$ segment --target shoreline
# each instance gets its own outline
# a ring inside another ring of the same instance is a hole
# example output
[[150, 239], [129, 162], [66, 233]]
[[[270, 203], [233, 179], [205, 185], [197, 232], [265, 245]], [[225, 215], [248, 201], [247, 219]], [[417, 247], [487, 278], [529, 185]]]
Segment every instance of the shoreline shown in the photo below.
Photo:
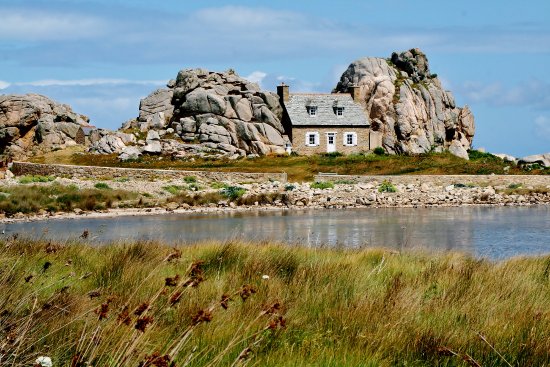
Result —
[[[178, 214], [300, 210], [307, 209], [404, 208], [468, 207], [473, 206], [521, 206], [550, 205], [550, 185], [527, 185], [519, 183], [512, 185], [506, 182], [476, 183], [457, 183], [449, 185], [442, 181], [440, 176], [424, 177], [422, 182], [401, 182], [397, 176], [392, 182], [383, 177], [367, 182], [354, 182], [350, 180], [320, 181], [313, 183], [284, 183], [275, 181], [261, 182], [235, 182], [231, 181], [205, 182], [195, 178], [191, 181], [187, 178], [156, 180], [79, 179], [58, 177], [47, 182], [33, 181], [31, 186], [15, 178], [3, 180], [4, 198], [10, 197], [9, 190], [40, 188], [71, 188], [90, 192], [111, 194], [109, 204], [102, 202], [102, 207], [86, 208], [81, 201], [68, 207], [46, 212], [46, 204], [32, 212], [12, 212], [10, 216], [0, 217], [0, 223], [30, 222], [46, 220], [88, 218], [107, 218], [112, 217]], [[48, 190], [49, 200], [55, 200], [59, 189]], [[223, 193], [227, 189], [232, 189], [235, 196], [229, 197]], [[27, 192], [18, 200], [25, 200]], [[132, 195], [131, 199], [122, 197]]]
[[42, 222], [40, 221], [59, 220], [98, 219], [124, 217], [153, 216], [177, 215], [208, 214], [235, 213], [258, 212], [276, 212], [312, 210], [326, 211], [329, 210], [344, 210], [379, 209], [414, 209], [474, 207], [527, 207], [550, 206], [550, 203], [511, 204], [485, 203], [470, 203], [439, 205], [427, 205], [367, 206], [329, 207], [316, 205], [314, 206], [262, 206], [210, 207], [206, 206], [186, 208], [170, 209], [165, 207], [141, 208], [108, 209], [103, 211], [84, 211], [80, 213], [70, 212], [61, 212], [44, 215], [37, 214], [18, 218], [6, 218], [0, 219], [0, 224]]

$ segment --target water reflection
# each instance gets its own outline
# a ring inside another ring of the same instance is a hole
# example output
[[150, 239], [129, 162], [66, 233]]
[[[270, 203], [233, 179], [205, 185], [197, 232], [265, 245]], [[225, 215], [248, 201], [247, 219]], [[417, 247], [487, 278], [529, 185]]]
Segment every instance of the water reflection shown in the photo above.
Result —
[[42, 222], [5, 224], [6, 235], [17, 232], [27, 236], [57, 239], [77, 238], [85, 228], [90, 231], [90, 240], [103, 243], [123, 239], [147, 239], [160, 240], [172, 243], [192, 242], [211, 239], [223, 241], [242, 238], [256, 241], [271, 240], [303, 244], [308, 246], [387, 247], [401, 250], [410, 248], [421, 247], [440, 251], [457, 250], [495, 259], [508, 257], [520, 254], [538, 254], [550, 252], [550, 237], [547, 229], [550, 223], [550, 207], [517, 208], [513, 207], [487, 208], [477, 207], [455, 208], [324, 210], [232, 212], [216, 214], [181, 214], [93, 219], [54, 220]]

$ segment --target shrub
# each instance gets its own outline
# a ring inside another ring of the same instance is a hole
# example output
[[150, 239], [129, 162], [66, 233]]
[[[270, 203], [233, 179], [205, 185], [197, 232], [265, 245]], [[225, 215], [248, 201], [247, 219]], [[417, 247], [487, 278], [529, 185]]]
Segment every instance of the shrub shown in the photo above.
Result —
[[236, 186], [225, 186], [224, 188], [219, 191], [222, 196], [231, 200], [235, 200], [239, 198], [246, 193], [246, 189]]
[[522, 187], [522, 184], [517, 183], [513, 183], [509, 185], [508, 188], [511, 189], [518, 189]]
[[183, 178], [186, 183], [193, 183], [197, 182], [197, 178], [194, 176], [187, 176]]
[[227, 186], [226, 184], [219, 182], [212, 182], [210, 185], [211, 188], [216, 189], [222, 189]]
[[334, 158], [343, 156], [343, 154], [339, 152], [332, 152], [328, 153], [325, 153], [324, 156], [330, 158]]
[[388, 180], [384, 180], [380, 185], [378, 189], [378, 192], [382, 193], [383, 192], [397, 192], [397, 188], [389, 181]]
[[376, 147], [373, 151], [374, 154], [377, 155], [384, 155], [386, 154], [385, 150], [381, 147]]
[[317, 182], [310, 184], [310, 188], [315, 189], [330, 189], [334, 188], [334, 183], [329, 181], [320, 181], [322, 182]]
[[25, 175], [27, 176], [23, 176], [19, 179], [19, 183], [24, 184], [33, 183], [37, 183], [50, 182], [55, 180], [55, 177], [51, 176], [35, 175]]
[[292, 184], [287, 184], [284, 189], [286, 190], [284, 191], [291, 191], [295, 190], [296, 186]]
[[94, 187], [97, 189], [110, 189], [110, 186], [109, 188], [108, 184], [101, 182], [99, 182], [94, 185]]
[[185, 190], [185, 187], [181, 186], [173, 185], [167, 185], [169, 186], [164, 186], [163, 189], [173, 195], [175, 195], [179, 193], [181, 191]]

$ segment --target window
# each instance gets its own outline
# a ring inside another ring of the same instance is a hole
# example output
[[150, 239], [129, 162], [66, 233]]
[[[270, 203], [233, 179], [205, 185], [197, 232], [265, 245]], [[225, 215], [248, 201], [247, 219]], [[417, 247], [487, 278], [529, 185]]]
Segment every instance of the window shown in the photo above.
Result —
[[319, 146], [319, 133], [317, 132], [307, 132], [305, 138], [305, 145], [310, 147]]
[[336, 116], [340, 117], [343, 116], [344, 112], [344, 107], [337, 107], [336, 106], [335, 111]]
[[357, 146], [357, 134], [354, 132], [345, 132], [343, 136], [343, 142], [344, 146]]
[[309, 116], [313, 117], [317, 116], [317, 106], [309, 106], [307, 107], [307, 111], [309, 115]]

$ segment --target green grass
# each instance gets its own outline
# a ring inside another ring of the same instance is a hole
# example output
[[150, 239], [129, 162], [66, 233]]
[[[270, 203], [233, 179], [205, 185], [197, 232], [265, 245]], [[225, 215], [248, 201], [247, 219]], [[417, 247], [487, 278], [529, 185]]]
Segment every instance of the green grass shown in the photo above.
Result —
[[394, 184], [389, 181], [385, 180], [379, 185], [378, 192], [383, 192], [392, 193], [397, 192], [397, 189]]
[[494, 263], [456, 254], [400, 253], [378, 249], [360, 250], [315, 249], [266, 243], [205, 243], [174, 248], [156, 243], [142, 242], [101, 246], [74, 242], [60, 243], [9, 238], [0, 240], [0, 325], [0, 343], [3, 365], [31, 365], [39, 355], [51, 356], [55, 365], [133, 366], [144, 365], [146, 360], [171, 360], [178, 366], [228, 366], [240, 360], [240, 365], [273, 366], [466, 366], [539, 366], [548, 365], [550, 337], [550, 257], [520, 258]]
[[[5, 187], [1, 188], [0, 199], [0, 213], [11, 216], [17, 213], [29, 214], [33, 213], [37, 213], [41, 210], [45, 210], [51, 212], [66, 211], [70, 211], [76, 208], [83, 210], [96, 210], [110, 208], [116, 203], [126, 201], [136, 201], [138, 194], [133, 193], [122, 190], [88, 189], [79, 190], [76, 186], [64, 186], [55, 183], [47, 186], [19, 186]], [[136, 202], [131, 206], [139, 206]]]
[[312, 183], [310, 185], [311, 190], [312, 189], [330, 189], [334, 188], [334, 183], [330, 181], [320, 181]]
[[96, 183], [94, 186], [96, 189], [108, 190], [111, 189], [109, 185], [105, 183], [101, 182]]
[[145, 157], [139, 162], [119, 162], [116, 155], [94, 155], [82, 154], [74, 155], [68, 160], [59, 163], [137, 168], [175, 169], [190, 170], [260, 172], [286, 172], [290, 181], [302, 182], [311, 181], [318, 172], [333, 172], [338, 174], [371, 175], [426, 174], [430, 175], [453, 174], [549, 174], [550, 170], [536, 169], [529, 170], [514, 166], [490, 154], [471, 151], [469, 162], [448, 153], [430, 153], [413, 156], [395, 156], [383, 154], [356, 154], [345, 156], [328, 156], [324, 155], [304, 156], [268, 156], [251, 159], [241, 159], [237, 160], [221, 159], [216, 160], [196, 158], [192, 161], [164, 159], [160, 160], [154, 157]]
[[41, 183], [50, 182], [55, 180], [54, 176], [33, 175], [27, 175], [19, 178], [18, 182], [22, 184], [37, 183]]

